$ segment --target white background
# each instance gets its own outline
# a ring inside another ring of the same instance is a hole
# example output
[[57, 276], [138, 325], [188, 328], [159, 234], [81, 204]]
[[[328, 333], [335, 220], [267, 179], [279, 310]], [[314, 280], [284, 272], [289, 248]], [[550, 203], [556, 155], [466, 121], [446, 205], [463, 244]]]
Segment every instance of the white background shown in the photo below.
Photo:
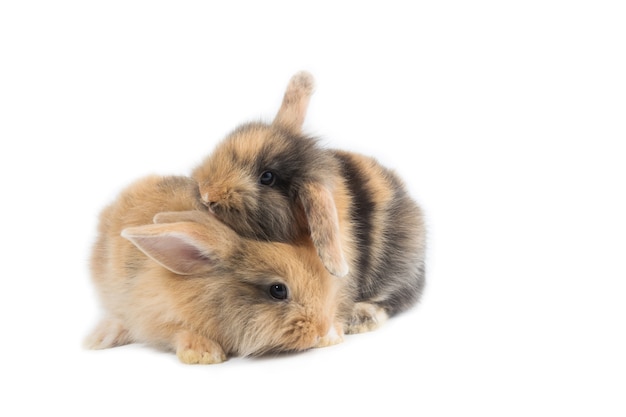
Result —
[[[626, 15], [619, 1], [503, 1], [351, 2], [180, 2], [126, 1], [7, 1], [0, 3], [0, 159], [1, 203], [0, 349], [1, 415], [194, 415], [572, 416], [626, 416], [626, 191]], [[81, 341], [98, 319], [98, 306], [89, 280], [87, 262], [99, 212], [128, 182], [150, 173], [186, 175], [226, 133], [243, 121], [273, 118], [290, 75], [304, 68], [315, 74], [317, 85], [304, 127], [330, 146], [371, 154], [400, 173], [426, 212], [429, 231], [428, 285], [421, 305], [375, 332], [348, 337], [343, 345], [278, 358], [234, 359], [216, 366], [184, 366], [173, 355], [137, 345], [96, 352], [82, 350]]]

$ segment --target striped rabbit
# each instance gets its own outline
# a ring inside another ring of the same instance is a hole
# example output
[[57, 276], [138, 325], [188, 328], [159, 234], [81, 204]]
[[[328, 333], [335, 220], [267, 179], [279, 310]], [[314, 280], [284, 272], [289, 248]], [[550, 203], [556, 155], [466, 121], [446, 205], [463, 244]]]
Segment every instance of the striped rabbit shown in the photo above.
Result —
[[346, 280], [352, 292], [352, 304], [344, 313], [344, 329], [346, 333], [357, 333], [374, 329], [388, 318], [413, 306], [419, 299], [424, 285], [425, 227], [422, 211], [396, 173], [380, 164], [373, 158], [355, 153], [324, 148], [317, 139], [303, 133], [302, 128], [314, 84], [313, 78], [308, 72], [299, 72], [292, 77], [286, 89], [280, 109], [271, 123], [253, 122], [241, 125], [220, 142], [215, 148], [191, 173], [198, 184], [201, 200], [210, 212], [245, 237], [278, 242], [295, 242], [306, 236], [311, 238], [323, 263], [329, 272]]

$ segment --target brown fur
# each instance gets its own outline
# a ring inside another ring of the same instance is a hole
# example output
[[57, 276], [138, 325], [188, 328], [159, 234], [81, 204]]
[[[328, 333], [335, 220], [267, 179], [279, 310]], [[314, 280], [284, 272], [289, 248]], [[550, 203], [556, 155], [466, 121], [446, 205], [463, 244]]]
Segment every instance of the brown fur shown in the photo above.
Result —
[[[376, 327], [385, 317], [407, 309], [417, 302], [424, 284], [425, 229], [421, 209], [409, 195], [401, 179], [392, 171], [382, 166], [373, 158], [358, 154], [322, 148], [315, 139], [302, 134], [302, 126], [313, 87], [313, 77], [307, 73], [302, 72], [293, 76], [286, 89], [281, 107], [271, 124], [257, 123], [244, 124], [229, 134], [191, 174], [198, 183], [202, 201], [216, 216], [244, 236], [272, 241], [293, 242], [310, 237], [327, 270], [335, 276], [342, 277], [354, 291], [353, 304], [345, 318], [347, 332], [358, 332]], [[261, 180], [267, 172], [273, 173], [274, 182], [267, 184]]]
[[[245, 239], [205, 211], [201, 211], [196, 183], [189, 178], [152, 176], [132, 184], [100, 215], [99, 232], [91, 260], [92, 277], [105, 313], [103, 319], [86, 341], [87, 347], [95, 349], [112, 347], [134, 342], [146, 343], [175, 352], [184, 363], [218, 363], [233, 355], [255, 355], [280, 351], [299, 351], [342, 341], [343, 327], [336, 317], [350, 298], [347, 287], [327, 273], [310, 241], [303, 239], [290, 245]], [[287, 300], [272, 299], [268, 289], [274, 282], [287, 284], [289, 296]]]

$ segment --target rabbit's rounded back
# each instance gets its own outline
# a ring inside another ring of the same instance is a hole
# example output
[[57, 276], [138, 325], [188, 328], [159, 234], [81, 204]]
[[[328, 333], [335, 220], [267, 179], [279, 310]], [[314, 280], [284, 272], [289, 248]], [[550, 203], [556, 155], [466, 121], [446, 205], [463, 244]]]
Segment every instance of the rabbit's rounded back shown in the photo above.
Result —
[[[199, 210], [197, 184], [189, 179], [177, 177], [150, 177], [136, 183], [123, 192], [113, 204], [103, 211], [100, 221], [99, 234], [92, 256], [92, 275], [109, 323], [114, 322], [124, 336], [122, 343], [106, 334], [108, 342], [97, 331], [91, 339], [91, 347], [106, 347], [129, 342], [145, 342], [176, 351], [184, 362], [219, 362], [229, 355], [256, 355], [274, 351], [297, 351], [328, 343], [329, 337], [337, 339], [342, 333], [341, 325], [336, 322], [336, 313], [349, 297], [349, 288], [332, 278], [321, 263], [310, 241], [304, 240], [289, 245], [276, 242], [265, 242], [243, 238], [213, 216]], [[196, 351], [211, 350], [206, 346], [212, 346], [223, 354], [208, 360]]]
[[422, 210], [409, 194], [403, 182], [395, 172], [381, 165], [373, 158], [350, 152], [335, 151], [334, 155], [341, 163], [342, 175], [345, 179], [349, 203], [346, 210], [346, 216], [354, 227], [350, 242], [352, 249], [350, 257], [350, 274], [358, 283], [357, 301], [373, 301], [390, 315], [405, 310], [417, 302], [422, 293], [425, 282], [425, 266], [426, 232]]

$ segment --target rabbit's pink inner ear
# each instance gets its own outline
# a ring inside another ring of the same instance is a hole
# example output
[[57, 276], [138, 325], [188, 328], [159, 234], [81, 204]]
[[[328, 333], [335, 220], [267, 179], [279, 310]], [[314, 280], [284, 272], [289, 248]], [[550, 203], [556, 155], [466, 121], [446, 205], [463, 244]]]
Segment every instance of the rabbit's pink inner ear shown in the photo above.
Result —
[[146, 234], [146, 235], [127, 233], [123, 232], [122, 236], [128, 239], [143, 252], [155, 261], [174, 273], [182, 275], [189, 275], [204, 272], [212, 268], [215, 262], [208, 253], [203, 250], [202, 246], [185, 234], [173, 232], [157, 234]]
[[328, 188], [322, 184], [311, 183], [306, 185], [300, 195], [300, 197], [308, 221], [311, 238], [326, 269], [332, 274], [339, 277], [344, 276], [349, 272], [349, 268], [344, 256], [340, 238], [341, 238], [336, 207], [332, 193]]

